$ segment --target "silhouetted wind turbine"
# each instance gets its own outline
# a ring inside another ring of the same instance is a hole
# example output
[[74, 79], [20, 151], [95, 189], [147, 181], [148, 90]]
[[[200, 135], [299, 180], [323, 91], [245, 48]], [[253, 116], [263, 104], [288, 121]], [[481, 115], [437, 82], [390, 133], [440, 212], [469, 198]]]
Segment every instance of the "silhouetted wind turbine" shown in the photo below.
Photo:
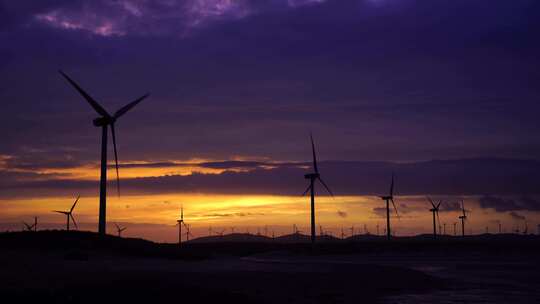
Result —
[[76, 228], [78, 228], [77, 225], [77, 224], [72, 214], [75, 207], [80, 198], [80, 194], [77, 198], [69, 211], [59, 211], [55, 210], [52, 212], [60, 213], [66, 215], [67, 219], [67, 223], [66, 230], [69, 231], [70, 227], [70, 218], [72, 221]]
[[467, 219], [466, 210], [464, 206], [464, 202], [462, 199], [462, 215], [458, 217], [461, 221], [462, 227], [462, 235], [464, 238], [465, 234], [465, 220]]
[[186, 224], [184, 224], [183, 215], [183, 205], [181, 205], [181, 213], [180, 218], [181, 219], [177, 220], [177, 224], [179, 228], [179, 232], [178, 236], [179, 240], [179, 246], [181, 246], [182, 236], [182, 226]]
[[30, 225], [27, 223], [23, 221], [24, 222], [22, 222], [25, 227], [24, 229], [23, 227], [23, 231], [35, 232], [34, 231], [34, 225]]
[[192, 236], [193, 236], [190, 231], [190, 227], [192, 227], [188, 224], [185, 225], [186, 229], [186, 233], [185, 231], [186, 237], [186, 241], [189, 241], [189, 237]]
[[454, 222], [453, 224], [454, 232], [454, 236], [457, 236], [457, 229], [456, 228], [457, 222]]
[[311, 244], [315, 243], [316, 234], [315, 217], [315, 181], [318, 180], [325, 188], [333, 198], [333, 193], [322, 179], [321, 179], [317, 164], [316, 152], [312, 134], [310, 134], [311, 143], [312, 149], [313, 165], [314, 173], [305, 174], [304, 177], [310, 180], [310, 184], [306, 190], [303, 194], [304, 196], [309, 190], [311, 198]]
[[427, 196], [428, 201], [429, 201], [433, 208], [428, 211], [432, 212], [433, 218], [433, 235], [435, 239], [437, 237], [436, 218], [439, 220], [439, 210], [441, 203], [441, 201], [436, 205], [429, 196], [428, 198]]
[[121, 233], [128, 228], [126, 227], [121, 227], [116, 223], [115, 222], [115, 226], [117, 230], [118, 237], [121, 237]]
[[387, 225], [386, 229], [387, 239], [390, 239], [391, 237], [390, 217], [390, 213], [389, 202], [391, 201], [397, 216], [399, 219], [399, 215], [393, 199], [394, 183], [394, 174], [392, 174], [392, 176], [390, 188], [389, 195], [385, 196], [380, 196], [380, 198], [386, 202]]
[[59, 71], [62, 76], [82, 95], [91, 106], [100, 116], [92, 121], [95, 127], [102, 127], [101, 160], [100, 194], [99, 217], [99, 221], [98, 230], [100, 235], [106, 235], [106, 197], [107, 175], [107, 148], [108, 142], [107, 138], [108, 134], [108, 128], [110, 125], [114, 149], [115, 163], [117, 179], [117, 187], [118, 195], [120, 195], [120, 186], [119, 171], [117, 147], [116, 142], [115, 125], [116, 121], [149, 95], [148, 93], [121, 108], [112, 115], [111, 115], [95, 100], [74, 81], [62, 71]]

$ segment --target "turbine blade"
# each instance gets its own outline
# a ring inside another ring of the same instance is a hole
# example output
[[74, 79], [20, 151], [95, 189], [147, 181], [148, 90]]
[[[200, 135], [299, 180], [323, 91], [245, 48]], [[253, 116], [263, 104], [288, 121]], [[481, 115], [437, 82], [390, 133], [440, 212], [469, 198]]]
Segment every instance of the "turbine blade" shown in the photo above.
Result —
[[181, 207], [181, 219], [183, 222], [183, 204]]
[[315, 149], [313, 137], [311, 133], [310, 134], [311, 143], [312, 147], [313, 163], [315, 173], [319, 173], [317, 165], [317, 161]]
[[71, 213], [74, 209], [76, 205], [80, 198], [80, 195], [79, 195], [72, 206], [69, 212]]
[[393, 197], [394, 183], [394, 173], [392, 173], [392, 176], [390, 190], [390, 197]]
[[119, 231], [120, 229], [120, 228], [117, 223], [114, 223], [114, 224]]
[[308, 190], [309, 192], [311, 188], [311, 184], [310, 184], [307, 189], [303, 192], [302, 196], [305, 196], [308, 192]]
[[326, 189], [331, 196], [334, 197], [334, 195], [332, 191], [330, 189], [322, 179], [319, 175], [318, 179], [321, 183]]
[[399, 220], [400, 218], [400, 217], [394, 201], [392, 197], [390, 200], [391, 200], [393, 207], [396, 213], [396, 215], [398, 218]]
[[113, 142], [115, 161], [115, 166], [117, 178], [117, 192], [119, 198], [120, 196], [120, 185], [119, 170], [118, 157], [116, 139], [115, 128], [114, 123], [111, 123], [111, 129]]
[[435, 204], [434, 203], [430, 197], [426, 197], [429, 201], [433, 207], [434, 208], [435, 208]]
[[78, 229], [78, 226], [72, 214], [70, 212], [69, 217], [70, 215], [72, 222], [73, 220], [73, 224], [74, 224], [76, 229]]
[[134, 101], [126, 105], [115, 112], [114, 117], [116, 119], [120, 117], [126, 113], [143, 100], [149, 96], [149, 93], [147, 93]]
[[437, 208], [436, 213], [436, 214], [438, 225], [440, 225], [440, 223], [439, 212]]
[[54, 212], [62, 214], [67, 214], [70, 212], [62, 211], [55, 210], [51, 211]]
[[74, 81], [62, 71], [60, 69], [59, 73], [77, 90], [87, 101], [97, 113], [101, 115], [106, 117], [110, 117], [110, 116], [106, 110], [96, 101], [87, 93]]
[[442, 201], [439, 201], [439, 202], [435, 208], [435, 209], [439, 210], [440, 205], [441, 207]]

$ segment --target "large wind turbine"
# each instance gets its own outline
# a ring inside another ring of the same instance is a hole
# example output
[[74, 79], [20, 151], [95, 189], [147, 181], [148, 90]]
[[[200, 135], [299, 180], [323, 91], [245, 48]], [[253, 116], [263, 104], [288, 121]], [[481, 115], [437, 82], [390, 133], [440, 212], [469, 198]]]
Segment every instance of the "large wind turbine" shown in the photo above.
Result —
[[389, 202], [391, 201], [397, 216], [399, 219], [399, 215], [395, 204], [393, 199], [394, 181], [394, 174], [392, 174], [392, 176], [390, 188], [389, 195], [385, 196], [380, 196], [380, 198], [386, 202], [386, 207], [387, 227], [386, 229], [387, 239], [390, 239], [391, 237], [390, 217], [390, 213]]
[[464, 238], [465, 234], [465, 220], [467, 219], [466, 210], [464, 206], [464, 202], [462, 199], [461, 203], [462, 207], [462, 215], [458, 217], [461, 221], [462, 227], [462, 235]]
[[310, 184], [306, 190], [303, 194], [304, 196], [310, 190], [311, 202], [311, 244], [315, 243], [316, 234], [315, 217], [315, 181], [318, 180], [325, 188], [333, 198], [333, 193], [321, 178], [318, 170], [317, 161], [314, 142], [312, 134], [310, 134], [311, 143], [312, 149], [313, 165], [314, 173], [305, 174], [304, 177], [310, 180]]
[[116, 121], [149, 95], [148, 93], [121, 108], [112, 115], [111, 115], [95, 100], [87, 93], [74, 81], [63, 72], [59, 71], [62, 76], [82, 95], [91, 106], [100, 116], [92, 121], [95, 127], [102, 127], [101, 158], [100, 196], [99, 215], [99, 223], [98, 230], [100, 235], [106, 235], [106, 197], [107, 175], [107, 148], [108, 142], [107, 138], [108, 134], [108, 128], [110, 125], [114, 149], [117, 180], [117, 187], [118, 195], [120, 195], [119, 172], [117, 147], [116, 142], [115, 125]]
[[430, 197], [427, 197], [428, 200], [431, 204], [433, 208], [428, 211], [432, 212], [433, 218], [433, 234], [434, 238], [437, 238], [436, 219], [440, 222], [439, 217], [439, 210], [441, 203], [441, 201], [439, 201], [437, 205], [434, 203]]
[[69, 211], [59, 211], [55, 210], [52, 212], [60, 213], [66, 215], [67, 219], [67, 221], [66, 230], [69, 231], [70, 229], [70, 219], [72, 220], [74, 225], [75, 225], [75, 228], [79, 228], [77, 226], [77, 224], [72, 214], [75, 207], [80, 198], [80, 194], [77, 198]]

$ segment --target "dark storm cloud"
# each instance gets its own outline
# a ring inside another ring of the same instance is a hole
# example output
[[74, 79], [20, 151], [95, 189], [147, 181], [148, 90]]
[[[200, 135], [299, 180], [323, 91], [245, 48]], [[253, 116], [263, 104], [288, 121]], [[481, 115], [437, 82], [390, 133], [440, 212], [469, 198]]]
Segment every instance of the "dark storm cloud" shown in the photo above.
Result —
[[[391, 172], [395, 173], [395, 195], [423, 195], [427, 193], [438, 195], [471, 195], [483, 193], [489, 193], [501, 195], [519, 195], [528, 194], [532, 197], [538, 193], [537, 181], [540, 177], [540, 162], [502, 159], [465, 159], [467, 160], [436, 161], [409, 163], [325, 161], [320, 162], [319, 167], [325, 181], [337, 195], [381, 195], [388, 191]], [[128, 179], [122, 180], [123, 193], [183, 193], [187, 192], [253, 194], [298, 195], [306, 188], [306, 182], [303, 175], [312, 169], [289, 166], [277, 167], [270, 169], [256, 168], [245, 171], [225, 171], [220, 174], [209, 174], [195, 173], [187, 176], [173, 175]], [[93, 194], [97, 189], [97, 182], [68, 180], [43, 180], [7, 184], [1, 192], [3, 196], [17, 195], [63, 193], [75, 190]], [[482, 208], [496, 208], [500, 210], [538, 210], [538, 203], [533, 199], [525, 199], [506, 201], [487, 197], [479, 201]], [[459, 210], [459, 204], [449, 206], [453, 210]], [[35, 191], [22, 191], [19, 189], [34, 189]], [[320, 195], [327, 195], [320, 190]]]
[[484, 196], [478, 200], [480, 207], [485, 208], [490, 208], [500, 212], [511, 211], [540, 211], [540, 201], [530, 197], [522, 197], [517, 199], [511, 198], [507, 198], [492, 196]]

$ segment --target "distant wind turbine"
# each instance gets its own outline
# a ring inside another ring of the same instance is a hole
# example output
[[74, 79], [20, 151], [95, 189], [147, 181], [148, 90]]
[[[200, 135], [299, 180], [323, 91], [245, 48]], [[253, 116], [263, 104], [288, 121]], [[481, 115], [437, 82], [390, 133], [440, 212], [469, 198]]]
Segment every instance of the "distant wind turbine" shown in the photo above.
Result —
[[73, 211], [76, 205], [80, 198], [80, 195], [79, 195], [73, 204], [70, 210], [68, 211], [61, 211], [55, 210], [52, 212], [60, 213], [66, 215], [67, 221], [66, 230], [69, 231], [70, 229], [70, 219], [72, 220], [74, 225], [75, 225], [75, 228], [79, 228], [77, 226], [77, 224], [73, 216]]
[[122, 232], [128, 228], [126, 227], [121, 227], [116, 223], [115, 222], [115, 226], [117, 230], [117, 233], [118, 237], [121, 237]]
[[181, 246], [182, 238], [182, 226], [184, 226], [185, 225], [183, 217], [183, 205], [181, 205], [181, 213], [180, 218], [181, 219], [177, 220], [177, 225], [179, 229], [178, 237], [179, 241], [178, 245]]
[[458, 217], [461, 221], [462, 227], [462, 235], [464, 238], [465, 234], [465, 222], [467, 218], [466, 211], [467, 213], [467, 211], [464, 206], [464, 202], [463, 200], [461, 201], [462, 205], [461, 203], [462, 215]]
[[333, 193], [322, 179], [321, 179], [317, 164], [316, 152], [312, 134], [310, 134], [311, 143], [312, 149], [313, 165], [314, 173], [305, 174], [304, 177], [310, 180], [310, 183], [303, 195], [305, 195], [310, 191], [311, 201], [311, 243], [314, 244], [316, 236], [315, 215], [315, 181], [319, 181], [333, 198]]
[[100, 116], [92, 121], [95, 127], [102, 127], [101, 158], [100, 196], [99, 215], [99, 221], [98, 230], [100, 235], [106, 235], [106, 197], [107, 175], [107, 148], [108, 142], [107, 138], [108, 134], [108, 128], [110, 125], [114, 150], [117, 181], [117, 187], [118, 195], [120, 195], [120, 184], [118, 158], [115, 129], [115, 125], [116, 121], [149, 95], [148, 93], [121, 108], [112, 115], [111, 115], [95, 100], [86, 92], [73, 80], [66, 74], [62, 71], [59, 71], [62, 76], [76, 89]]
[[432, 212], [433, 220], [433, 234], [434, 238], [437, 238], [437, 229], [436, 220], [440, 222], [439, 217], [439, 209], [442, 202], [440, 201], [439, 200], [438, 204], [435, 204], [430, 197], [427, 197], [427, 198], [430, 203], [432, 207], [429, 211]]
[[390, 215], [389, 201], [390, 202], [391, 201], [397, 216], [399, 219], [399, 215], [395, 204], [393, 199], [394, 183], [394, 174], [392, 174], [392, 176], [390, 188], [389, 195], [385, 196], [380, 196], [380, 198], [386, 202], [386, 211], [387, 225], [386, 229], [387, 239], [389, 240], [391, 237]]
[[186, 237], [186, 241], [189, 241], [191, 235], [192, 236], [194, 235], [191, 232], [191, 226], [190, 224], [186, 224], [185, 227], [186, 227], [186, 231], [185, 233]]
[[24, 222], [22, 222], [25, 227], [24, 226], [23, 231], [35, 232], [34, 231], [34, 225], [31, 225], [23, 221]]
[[37, 217], [34, 217], [34, 224], [30, 225], [27, 223], [23, 221], [23, 223], [25, 227], [26, 228], [22, 230], [24, 231], [37, 232]]

